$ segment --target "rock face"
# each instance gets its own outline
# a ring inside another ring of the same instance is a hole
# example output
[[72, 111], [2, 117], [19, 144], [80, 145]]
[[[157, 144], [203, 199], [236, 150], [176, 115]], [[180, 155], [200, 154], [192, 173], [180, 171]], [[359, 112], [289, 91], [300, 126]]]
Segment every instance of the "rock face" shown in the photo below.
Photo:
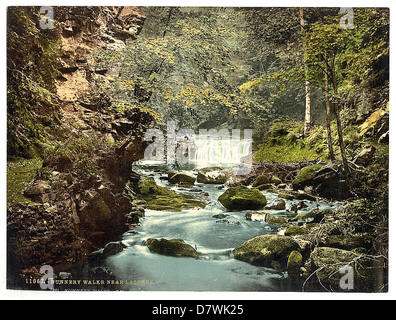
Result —
[[254, 189], [250, 189], [244, 186], [240, 186], [238, 187], [232, 187], [227, 190], [224, 194], [219, 197], [219, 202], [227, 209], [231, 211], [246, 210], [259, 210], [264, 208], [267, 203], [266, 197], [258, 190]]
[[173, 239], [169, 240], [161, 238], [160, 240], [156, 239], [149, 238], [146, 242], [149, 249], [152, 252], [164, 255], [176, 257], [188, 257], [197, 258], [200, 256], [195, 249], [180, 239]]
[[272, 267], [279, 270], [285, 270], [287, 267], [287, 263], [290, 253], [300, 248], [297, 242], [290, 237], [277, 235], [262, 235], [249, 240], [233, 250], [236, 259], [247, 262], [254, 265], [266, 267]]
[[111, 104], [111, 92], [103, 92], [102, 86], [118, 76], [120, 66], [107, 69], [98, 69], [98, 53], [102, 50], [119, 50], [125, 47], [125, 40], [134, 39], [142, 27], [144, 19], [136, 7], [55, 7], [54, 11], [57, 29], [62, 45], [62, 53], [56, 66], [60, 73], [56, 86], [56, 99], [59, 106], [55, 137], [64, 145], [73, 144], [84, 151], [76, 152], [73, 158], [67, 153], [50, 155], [45, 160], [43, 166], [50, 174], [48, 181], [37, 180], [25, 190], [25, 195], [35, 202], [28, 205], [15, 204], [7, 210], [8, 244], [8, 266], [15, 274], [10, 273], [9, 286], [18, 287], [24, 277], [37, 276], [40, 266], [47, 264], [51, 265], [55, 272], [78, 264], [92, 252], [115, 240], [128, 229], [128, 216], [139, 209], [131, 203], [132, 197], [125, 192], [125, 185], [129, 178], [132, 163], [143, 158], [146, 145], [142, 137], [142, 133], [154, 119], [151, 115], [136, 109], [121, 114], [108, 108]]
[[105, 83], [109, 77], [114, 79], [118, 75], [119, 65], [111, 69], [99, 66], [96, 54], [102, 50], [118, 51], [125, 48], [124, 40], [136, 38], [143, 26], [145, 18], [136, 7], [63, 7], [54, 8], [55, 19], [58, 23], [61, 35], [63, 53], [59, 62], [58, 68], [61, 73], [57, 86], [57, 93], [65, 108], [72, 105], [78, 105], [77, 101], [84, 107], [91, 110], [96, 110], [100, 107], [99, 98], [94, 92], [96, 85]]

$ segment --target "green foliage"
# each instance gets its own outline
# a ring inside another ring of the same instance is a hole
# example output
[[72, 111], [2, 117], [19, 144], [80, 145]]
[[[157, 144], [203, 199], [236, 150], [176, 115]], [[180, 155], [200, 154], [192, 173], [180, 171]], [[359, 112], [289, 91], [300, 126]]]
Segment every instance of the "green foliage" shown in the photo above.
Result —
[[50, 116], [54, 113], [54, 104], [53, 93], [55, 86], [55, 78], [58, 73], [55, 67], [55, 62], [60, 53], [61, 41], [55, 31], [42, 30], [38, 26], [41, 17], [37, 7], [8, 7], [7, 46], [7, 116], [8, 156], [17, 156], [32, 157], [36, 155], [35, 149], [40, 141], [44, 141], [46, 137], [44, 127], [48, 122], [42, 120], [41, 115]]
[[389, 23], [389, 17], [386, 10], [370, 8], [358, 8], [353, 11], [354, 19], [354, 29], [342, 29], [340, 26], [340, 15], [327, 16], [323, 16], [322, 19], [312, 24], [309, 29], [304, 33], [305, 55], [309, 68], [310, 82], [322, 85], [323, 81], [323, 59], [327, 56], [328, 60], [333, 59], [337, 69], [337, 78], [340, 94], [348, 92], [354, 89], [354, 84], [363, 80], [373, 71], [373, 63], [384, 55], [389, 55], [388, 33], [386, 28]]
[[56, 142], [47, 144], [44, 152], [44, 159], [50, 162], [58, 158], [65, 158], [70, 160], [74, 165], [75, 170], [81, 174], [92, 175], [96, 175], [98, 172], [98, 168], [95, 164], [93, 159], [100, 150], [105, 150], [113, 146], [113, 142], [110, 141], [105, 137], [88, 136], [81, 134], [76, 137], [71, 138], [62, 143]]
[[42, 165], [42, 161], [37, 159], [20, 159], [16, 160], [7, 162], [7, 207], [17, 203], [28, 203], [31, 201], [25, 197], [24, 198], [23, 192], [29, 185], [37, 176], [37, 172], [41, 171]]
[[121, 77], [113, 83], [117, 93], [118, 102], [153, 110], [157, 113], [156, 121], [159, 125], [171, 119], [175, 120], [178, 127], [217, 127], [225, 123], [235, 126], [265, 119], [267, 106], [247, 97], [238, 90], [238, 86], [242, 84], [240, 76], [247, 72], [244, 68], [245, 60], [240, 55], [241, 50], [240, 43], [244, 37], [243, 18], [237, 10], [230, 8], [147, 7], [141, 9], [147, 17], [143, 31], [135, 41], [129, 43], [125, 51], [117, 53], [103, 53], [102, 58], [103, 63], [122, 63]]
[[254, 156], [254, 160], [258, 162], [295, 162], [307, 160], [327, 160], [327, 155], [322, 145], [326, 141], [322, 127], [318, 126], [313, 128], [310, 135], [304, 137], [304, 126], [302, 122], [298, 122], [287, 118], [281, 118], [275, 121], [274, 121], [266, 137], [265, 142]]

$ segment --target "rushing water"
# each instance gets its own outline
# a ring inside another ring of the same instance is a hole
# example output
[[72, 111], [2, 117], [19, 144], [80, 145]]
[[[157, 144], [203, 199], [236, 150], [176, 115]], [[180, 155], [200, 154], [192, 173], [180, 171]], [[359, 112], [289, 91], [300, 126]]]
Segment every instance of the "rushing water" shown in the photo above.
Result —
[[[228, 212], [218, 203], [217, 198], [226, 190], [217, 185], [205, 185], [196, 183], [192, 188], [170, 186], [161, 176], [166, 176], [166, 172], [135, 168], [143, 174], [149, 176], [153, 176], [158, 184], [181, 193], [193, 194], [204, 199], [209, 205], [204, 209], [185, 210], [181, 212], [171, 212], [147, 210], [139, 226], [123, 235], [122, 239], [125, 249], [119, 253], [108, 257], [98, 266], [108, 268], [115, 278], [122, 281], [116, 290], [199, 291], [284, 291], [292, 290], [285, 273], [278, 273], [271, 269], [253, 266], [247, 263], [234, 259], [232, 252], [234, 248], [255, 236], [277, 232], [278, 227], [266, 223], [262, 221], [249, 221], [244, 217], [247, 211], [239, 212]], [[199, 259], [166, 256], [150, 252], [144, 241], [149, 238], [182, 239], [196, 249], [200, 255]], [[330, 204], [305, 201], [309, 207], [300, 211], [308, 211], [318, 206], [322, 209], [328, 208]], [[270, 203], [278, 198], [276, 193], [263, 192]], [[270, 210], [270, 214], [286, 215], [291, 216], [289, 212]], [[83, 269], [86, 273], [98, 264], [90, 265], [87, 261]], [[287, 209], [296, 201], [286, 201]], [[194, 169], [190, 174], [197, 174]]]

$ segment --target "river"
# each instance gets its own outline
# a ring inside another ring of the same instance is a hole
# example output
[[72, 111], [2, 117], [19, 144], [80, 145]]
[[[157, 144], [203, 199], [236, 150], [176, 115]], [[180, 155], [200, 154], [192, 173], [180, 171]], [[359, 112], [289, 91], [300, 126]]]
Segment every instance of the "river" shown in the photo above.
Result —
[[[121, 239], [124, 249], [119, 253], [103, 258], [100, 252], [80, 265], [74, 277], [86, 279], [89, 275], [95, 279], [104, 276], [116, 281], [117, 286], [107, 285], [106, 280], [100, 290], [189, 291], [290, 291], [297, 288], [292, 288], [286, 273], [281, 273], [269, 268], [258, 267], [234, 259], [233, 250], [246, 241], [258, 235], [278, 233], [279, 227], [260, 220], [247, 220], [245, 216], [248, 211], [236, 212], [228, 212], [218, 201], [218, 197], [226, 191], [226, 186], [195, 183], [193, 187], [179, 187], [170, 185], [166, 178], [169, 167], [150, 164], [147, 160], [141, 165], [134, 165], [133, 170], [143, 175], [153, 177], [158, 185], [175, 190], [175, 192], [192, 194], [205, 201], [207, 205], [205, 209], [192, 209], [179, 212], [156, 211], [146, 209], [145, 216], [137, 227], [125, 233]], [[198, 259], [166, 256], [150, 252], [145, 242], [149, 238], [182, 239], [197, 250], [200, 256]], [[239, 144], [232, 144], [231, 148], [240, 153], [237, 157], [231, 153], [213, 150], [213, 145], [204, 142], [198, 150], [197, 157], [198, 163], [181, 172], [197, 176], [198, 168], [209, 164], [214, 154], [219, 154], [222, 158], [227, 157], [230, 166], [233, 159], [239, 159], [249, 153], [249, 144], [243, 141]], [[286, 200], [286, 210], [267, 210], [271, 214], [291, 217], [295, 215], [287, 211], [296, 200]], [[299, 211], [308, 212], [314, 208], [326, 209], [331, 208], [332, 204], [304, 201], [309, 206]], [[277, 192], [263, 192], [269, 204], [279, 198]]]
[[[195, 195], [205, 200], [208, 204], [205, 209], [192, 209], [179, 212], [173, 212], [146, 210], [145, 216], [137, 227], [125, 233], [121, 240], [125, 250], [121, 252], [107, 257], [99, 262], [87, 260], [80, 269], [80, 277], [85, 277], [92, 270], [99, 267], [112, 272], [112, 278], [118, 280], [117, 287], [102, 286], [106, 290], [115, 290], [176, 291], [293, 291], [286, 273], [277, 272], [272, 269], [254, 266], [234, 259], [232, 250], [247, 240], [259, 235], [276, 233], [279, 227], [260, 221], [247, 221], [245, 215], [247, 211], [237, 212], [227, 212], [216, 199], [225, 191], [224, 187], [217, 185], [206, 185], [197, 183], [192, 187], [177, 187], [169, 185], [168, 181], [162, 178], [167, 176], [167, 171], [155, 170], [143, 167], [135, 167], [134, 170], [144, 175], [154, 177], [158, 185], [172, 189], [180, 193], [186, 193]], [[166, 256], [150, 252], [144, 242], [149, 238], [182, 239], [197, 250], [200, 255], [200, 259]], [[309, 206], [299, 212], [309, 211], [314, 208], [326, 209], [331, 208], [332, 204], [304, 201]], [[279, 198], [277, 193], [262, 191], [269, 203]], [[285, 211], [268, 210], [272, 214], [293, 217], [292, 213]], [[286, 210], [297, 200], [286, 200]], [[184, 172], [197, 175], [197, 169]]]

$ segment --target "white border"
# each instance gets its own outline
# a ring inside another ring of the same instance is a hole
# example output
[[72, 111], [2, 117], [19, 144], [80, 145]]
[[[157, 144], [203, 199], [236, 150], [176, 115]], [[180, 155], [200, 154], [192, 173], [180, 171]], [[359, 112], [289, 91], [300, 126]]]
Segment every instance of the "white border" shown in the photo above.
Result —
[[[207, 300], [333, 300], [386, 300], [395, 299], [396, 283], [393, 268], [394, 257], [393, 242], [393, 235], [395, 230], [393, 212], [394, 202], [392, 195], [395, 173], [390, 164], [390, 206], [389, 210], [390, 232], [390, 243], [389, 254], [390, 258], [389, 281], [390, 285], [389, 293], [324, 293], [282, 292], [191, 292], [187, 291], [179, 292], [151, 292], [147, 291], [141, 292], [85, 292], [81, 291], [59, 292], [35, 291], [20, 291], [6, 290], [6, 233], [6, 116], [6, 14], [7, 6], [18, 5], [22, 6], [37, 5], [37, 1], [11, 1], [5, 0], [3, 4], [2, 11], [3, 18], [0, 33], [2, 38], [1, 62], [1, 68], [3, 79], [1, 117], [3, 121], [1, 143], [1, 155], [4, 162], [1, 172], [1, 177], [3, 182], [0, 186], [1, 190], [1, 204], [4, 211], [1, 220], [1, 234], [0, 255], [1, 259], [0, 270], [0, 299], [5, 300], [93, 300]], [[142, 6], [212, 6], [261, 7], [271, 6], [280, 7], [291, 7], [296, 6], [313, 7], [318, 6], [318, 1], [307, 0], [293, 1], [282, 0], [274, 1], [258, 1], [246, 0], [242, 1], [228, 0], [194, 0], [182, 1], [178, 0], [158, 1], [149, 0], [127, 1], [123, 0], [113, 1], [79, 1], [73, 0], [53, 1], [42, 5], [63, 6], [80, 5], [89, 6], [133, 5]], [[396, 24], [393, 18], [394, 1], [380, 1], [354, 0], [346, 1], [337, 0], [329, 1], [320, 1], [320, 7], [389, 7], [391, 11], [391, 41], [393, 45], [395, 39], [393, 26]], [[393, 64], [391, 55], [390, 85], [391, 83], [390, 100], [392, 105]], [[394, 159], [395, 141], [391, 139], [390, 144], [391, 148], [390, 157]], [[393, 117], [391, 115], [391, 131], [394, 126], [392, 126]]]

